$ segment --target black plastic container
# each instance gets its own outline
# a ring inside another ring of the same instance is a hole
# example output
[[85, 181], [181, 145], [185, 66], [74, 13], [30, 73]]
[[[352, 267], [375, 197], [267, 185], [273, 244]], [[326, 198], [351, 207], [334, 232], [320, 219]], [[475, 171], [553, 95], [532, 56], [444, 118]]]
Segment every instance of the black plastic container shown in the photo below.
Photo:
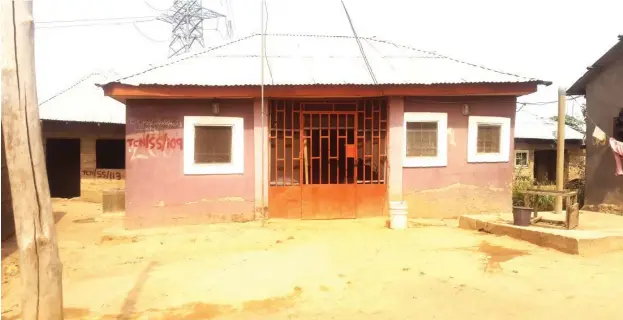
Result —
[[526, 207], [513, 207], [513, 224], [519, 226], [530, 226], [531, 224], [530, 220], [532, 212], [532, 208]]

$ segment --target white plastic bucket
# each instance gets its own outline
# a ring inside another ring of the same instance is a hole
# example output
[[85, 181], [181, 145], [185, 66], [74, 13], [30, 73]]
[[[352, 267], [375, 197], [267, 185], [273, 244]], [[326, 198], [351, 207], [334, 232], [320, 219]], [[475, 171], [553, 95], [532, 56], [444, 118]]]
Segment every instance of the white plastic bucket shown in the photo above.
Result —
[[407, 215], [408, 211], [407, 208], [407, 204], [403, 201], [390, 201], [389, 207], [390, 219], [390, 229], [407, 229]]

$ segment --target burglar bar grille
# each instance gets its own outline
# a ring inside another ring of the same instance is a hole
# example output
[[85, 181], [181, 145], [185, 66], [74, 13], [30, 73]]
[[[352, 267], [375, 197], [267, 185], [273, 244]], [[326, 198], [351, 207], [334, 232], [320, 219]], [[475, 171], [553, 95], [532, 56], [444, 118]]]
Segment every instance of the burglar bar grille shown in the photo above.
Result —
[[360, 99], [362, 100], [320, 101], [272, 100], [269, 105], [270, 179], [270, 186], [293, 186], [306, 184], [384, 184], [387, 173], [387, 102], [383, 99]]

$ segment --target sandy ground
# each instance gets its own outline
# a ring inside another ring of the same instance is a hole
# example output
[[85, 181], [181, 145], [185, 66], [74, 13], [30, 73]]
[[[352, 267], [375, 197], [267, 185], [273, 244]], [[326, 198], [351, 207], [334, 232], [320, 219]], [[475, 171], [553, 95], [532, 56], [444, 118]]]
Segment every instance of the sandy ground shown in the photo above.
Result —
[[[102, 215], [98, 205], [72, 200], [54, 200], [58, 220], [57, 227], [62, 263], [65, 319], [563, 319], [621, 319], [621, 309], [618, 302], [623, 294], [623, 252], [587, 257], [568, 255], [509, 238], [458, 229], [455, 221], [413, 220], [410, 229], [403, 231], [388, 230], [381, 219], [334, 221], [270, 221], [263, 227], [257, 222], [164, 228], [138, 231], [125, 231], [121, 228], [122, 214]], [[18, 254], [13, 240], [2, 243], [2, 319], [19, 319], [19, 279]]]

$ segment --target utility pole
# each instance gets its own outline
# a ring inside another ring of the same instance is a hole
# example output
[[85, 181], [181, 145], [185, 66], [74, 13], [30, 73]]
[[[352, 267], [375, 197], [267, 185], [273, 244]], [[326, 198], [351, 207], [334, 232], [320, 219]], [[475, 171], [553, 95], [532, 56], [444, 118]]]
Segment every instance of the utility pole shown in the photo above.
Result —
[[[200, 0], [175, 0], [172, 6], [167, 13], [157, 19], [172, 25], [172, 34], [169, 49], [169, 58], [181, 53], [188, 52], [192, 49], [195, 44], [199, 44], [201, 47], [205, 47], [203, 31], [203, 20], [224, 18], [225, 15], [203, 7]], [[231, 22], [227, 22], [227, 31], [229, 37], [231, 30]]]
[[[562, 193], [564, 185], [564, 164], [565, 142], [565, 123], [566, 109], [565, 104], [566, 100], [566, 88], [560, 87], [558, 91], [558, 122], [557, 139], [558, 137], [557, 146], [557, 155], [556, 178], [556, 190]], [[562, 196], [558, 195], [555, 200], [555, 212], [559, 214], [562, 213], [563, 202]]]
[[261, 106], [260, 108], [262, 135], [262, 152], [261, 167], [262, 165], [261, 177], [262, 185], [261, 189], [262, 194], [261, 199], [262, 221], [262, 226], [265, 225], [267, 214], [265, 198], [265, 190], [264, 183], [266, 178], [264, 172], [266, 147], [265, 143], [266, 139], [266, 129], [264, 127], [266, 117], [265, 112], [264, 77], [265, 70], [264, 69], [264, 64], [266, 48], [265, 39], [265, 32], [264, 11], [266, 8], [265, 0], [261, 0], [261, 15], [260, 19], [261, 25], [260, 31], [261, 35], [260, 62], [261, 66], [260, 71], [260, 102]]
[[63, 318], [62, 297], [62, 265], [59, 257], [43, 148], [37, 97], [35, 75], [33, 5], [32, 1], [18, 0], [2, 0], [0, 6], [0, 34], [2, 42], [1, 68], [2, 92], [2, 127], [5, 146], [6, 163], [12, 192], [12, 203], [15, 217], [17, 242], [20, 250], [20, 269], [22, 288], [21, 318], [28, 320], [48, 319], [55, 320]]

